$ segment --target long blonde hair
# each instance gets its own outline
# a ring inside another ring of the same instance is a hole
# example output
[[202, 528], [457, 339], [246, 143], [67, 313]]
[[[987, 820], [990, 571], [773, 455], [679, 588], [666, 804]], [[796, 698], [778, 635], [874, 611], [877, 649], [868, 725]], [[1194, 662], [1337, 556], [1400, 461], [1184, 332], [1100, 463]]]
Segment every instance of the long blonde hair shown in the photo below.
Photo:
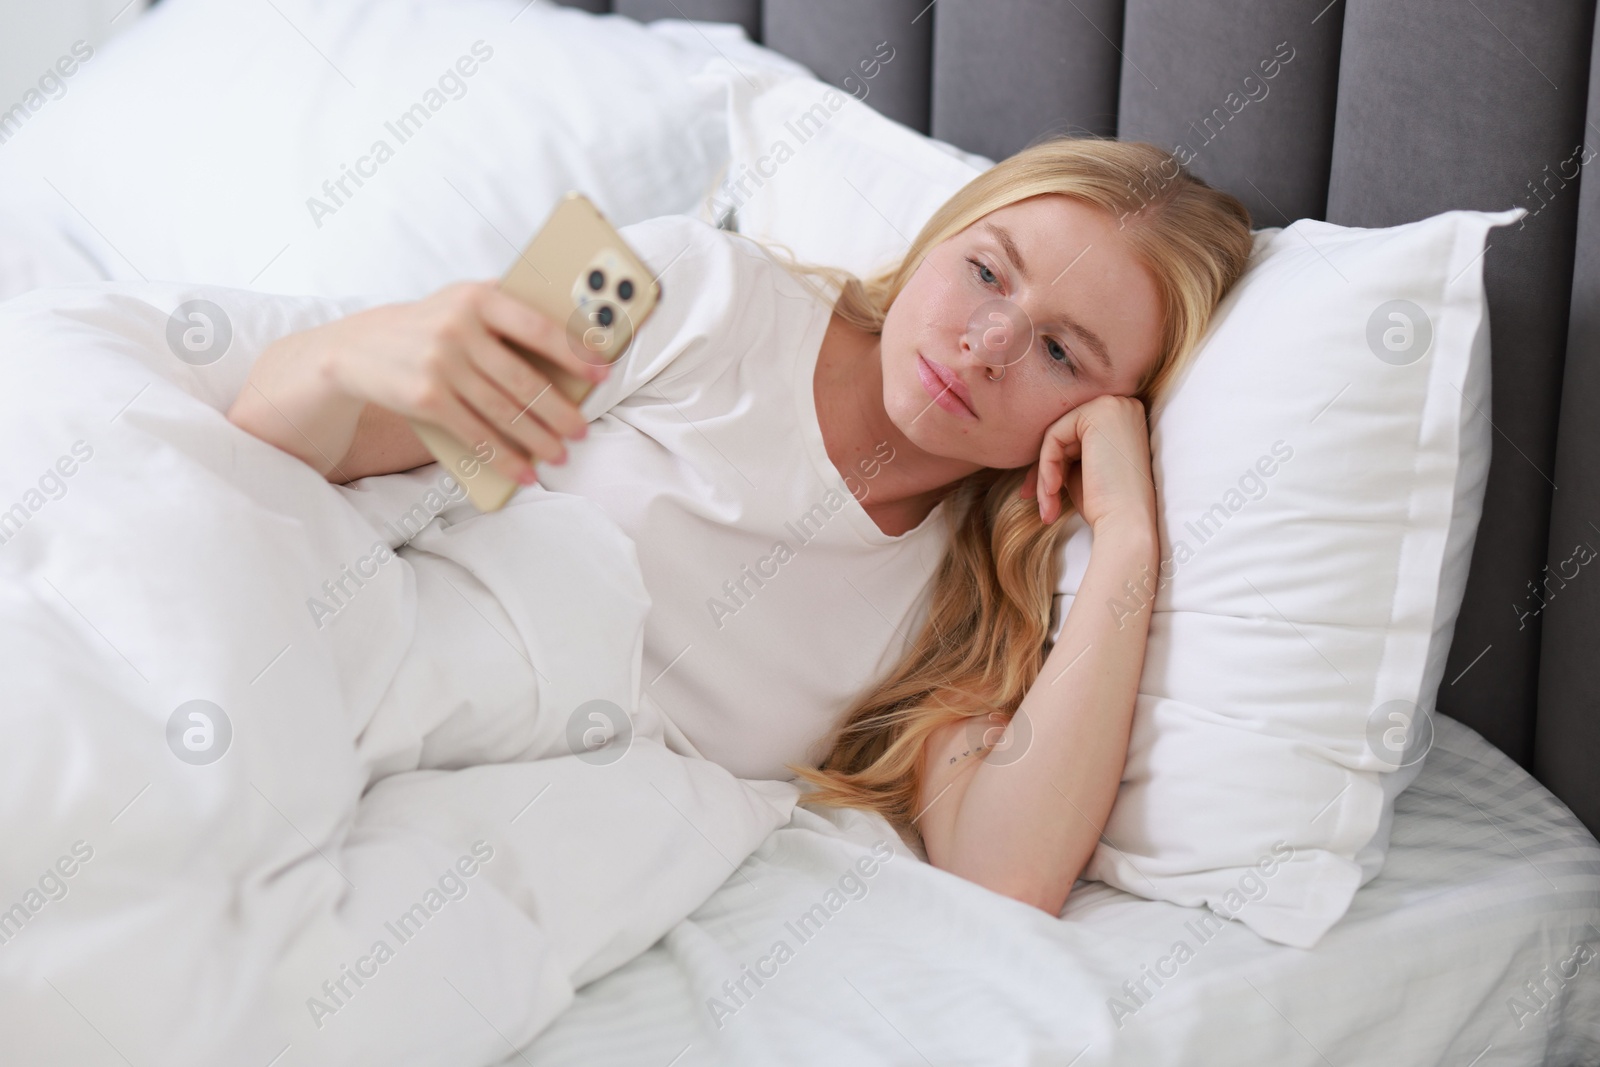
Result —
[[[912, 829], [923, 748], [930, 735], [950, 722], [996, 714], [1008, 722], [1043, 666], [1064, 517], [1046, 526], [1034, 502], [1016, 495], [1027, 470], [985, 469], [963, 478], [948, 495], [949, 548], [936, 572], [926, 621], [896, 668], [851, 706], [820, 769], [790, 764], [793, 773], [815, 787], [802, 802], [875, 810], [903, 831]], [[890, 306], [932, 248], [998, 209], [1036, 195], [1063, 194], [1101, 208], [1118, 219], [1129, 248], [1154, 276], [1164, 316], [1157, 357], [1136, 388], [1147, 407], [1162, 393], [1197, 345], [1218, 302], [1245, 270], [1252, 250], [1251, 218], [1241, 201], [1188, 173], [1170, 153], [1153, 144], [1087, 136], [1046, 139], [1000, 162], [962, 187], [924, 225], [899, 264], [863, 281], [837, 268], [788, 263], [801, 278], [822, 279], [838, 294], [834, 312], [862, 330], [879, 335]]]

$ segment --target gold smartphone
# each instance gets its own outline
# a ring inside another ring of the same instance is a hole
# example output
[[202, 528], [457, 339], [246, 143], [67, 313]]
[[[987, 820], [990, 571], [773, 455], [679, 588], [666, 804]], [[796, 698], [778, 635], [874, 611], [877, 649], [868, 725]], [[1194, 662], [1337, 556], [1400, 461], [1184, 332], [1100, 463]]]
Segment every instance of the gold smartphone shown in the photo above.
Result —
[[[586, 196], [572, 191], [560, 200], [548, 219], [501, 280], [500, 288], [556, 322], [565, 322], [570, 350], [587, 363], [612, 363], [623, 354], [660, 299], [661, 289], [649, 269]], [[473, 450], [441, 428], [412, 420], [413, 429], [439, 462], [456, 477], [475, 506], [483, 513], [500, 509], [520, 485], [487, 465], [494, 457], [492, 444], [484, 440]], [[576, 405], [586, 396], [594, 383], [572, 374], [541, 354], [502, 338]]]

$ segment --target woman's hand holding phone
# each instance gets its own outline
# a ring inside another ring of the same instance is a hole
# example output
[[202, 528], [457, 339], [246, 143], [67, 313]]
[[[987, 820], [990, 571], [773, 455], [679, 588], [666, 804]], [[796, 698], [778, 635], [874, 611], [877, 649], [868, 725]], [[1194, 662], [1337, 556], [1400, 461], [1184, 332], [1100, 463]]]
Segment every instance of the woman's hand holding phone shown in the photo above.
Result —
[[531, 363], [509, 347], [508, 341], [524, 347], [588, 382], [602, 382], [610, 369], [603, 363], [584, 361], [572, 349], [564, 326], [506, 293], [494, 281], [452, 284], [420, 300], [371, 308], [317, 328], [328, 333], [321, 370], [338, 390], [448, 432], [487, 460], [485, 465], [524, 485], [535, 481], [534, 462], [565, 463], [567, 449], [560, 438], [582, 439], [588, 423], [571, 400]]

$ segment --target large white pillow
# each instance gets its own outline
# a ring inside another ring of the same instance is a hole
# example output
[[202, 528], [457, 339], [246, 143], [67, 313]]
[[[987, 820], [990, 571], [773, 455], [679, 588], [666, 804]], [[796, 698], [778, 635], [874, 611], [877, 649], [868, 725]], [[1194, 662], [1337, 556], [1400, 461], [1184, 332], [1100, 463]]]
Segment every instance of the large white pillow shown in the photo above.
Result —
[[[1152, 460], [1160, 500], [1163, 567], [1125, 774], [1103, 841], [1084, 874], [1132, 893], [1235, 916], [1268, 939], [1308, 948], [1345, 913], [1356, 889], [1377, 875], [1386, 856], [1394, 799], [1418, 774], [1431, 737], [1429, 722], [1463, 595], [1490, 457], [1488, 325], [1481, 260], [1487, 229], [1518, 219], [1516, 212], [1453, 211], [1403, 226], [1366, 231], [1310, 220], [1258, 232], [1250, 271], [1219, 309], [1196, 360], [1153, 413]], [[866, 272], [900, 256], [931, 213], [989, 162], [918, 134], [816, 80], [772, 77], [751, 86], [728, 80], [731, 174], [707, 195], [700, 214], [712, 220], [732, 206], [739, 231], [789, 247], [799, 258]], [[1064, 546], [1051, 642], [1058, 636], [1089, 559], [1090, 531], [1078, 516]], [[829, 111], [802, 147], [795, 119], [821, 102]], [[1216, 531], [1201, 545], [1193, 527], [1212, 506]], [[796, 149], [778, 163], [780, 142]]]
[[[1310, 219], [1258, 232], [1251, 268], [1219, 308], [1200, 351], [1152, 413], [1152, 462], [1160, 505], [1161, 565], [1126, 769], [1102, 842], [1083, 874], [1130, 892], [1234, 916], [1268, 939], [1309, 949], [1344, 914], [1357, 888], [1378, 875], [1386, 854], [1395, 796], [1415, 779], [1432, 738], [1430, 720], [1461, 603], [1487, 478], [1491, 444], [1489, 322], [1481, 272], [1486, 233], [1519, 218], [1522, 210], [1456, 211], [1385, 229], [1346, 228]], [[1079, 517], [1066, 545], [1055, 638], [1085, 570], [1092, 537]], [[1131, 597], [1115, 610], [1138, 611], [1140, 598]]]
[[[689, 81], [709, 56], [735, 55], [743, 69], [759, 69], [760, 56], [735, 27], [644, 26], [623, 16], [597, 16], [539, 0], [448, 0], [234, 3], [230, 0], [165, 0], [78, 65], [61, 98], [44, 101], [0, 152], [0, 210], [34, 218], [88, 250], [106, 278], [179, 280], [331, 296], [416, 297], [462, 277], [498, 277], [565, 191], [584, 190], [617, 225], [692, 209], [727, 157], [723, 96], [715, 87]], [[0, 273], [0, 299], [30, 284], [29, 271]]]

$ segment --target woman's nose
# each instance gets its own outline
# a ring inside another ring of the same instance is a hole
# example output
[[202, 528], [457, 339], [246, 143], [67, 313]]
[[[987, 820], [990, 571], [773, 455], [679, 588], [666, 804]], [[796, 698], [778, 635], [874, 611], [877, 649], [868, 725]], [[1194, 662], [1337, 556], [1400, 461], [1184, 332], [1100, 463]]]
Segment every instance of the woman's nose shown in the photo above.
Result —
[[972, 313], [962, 338], [962, 352], [974, 352], [988, 368], [1000, 369], [1021, 359], [1031, 345], [1033, 333], [1031, 320], [1023, 310], [1011, 301], [998, 297], [983, 301]]

